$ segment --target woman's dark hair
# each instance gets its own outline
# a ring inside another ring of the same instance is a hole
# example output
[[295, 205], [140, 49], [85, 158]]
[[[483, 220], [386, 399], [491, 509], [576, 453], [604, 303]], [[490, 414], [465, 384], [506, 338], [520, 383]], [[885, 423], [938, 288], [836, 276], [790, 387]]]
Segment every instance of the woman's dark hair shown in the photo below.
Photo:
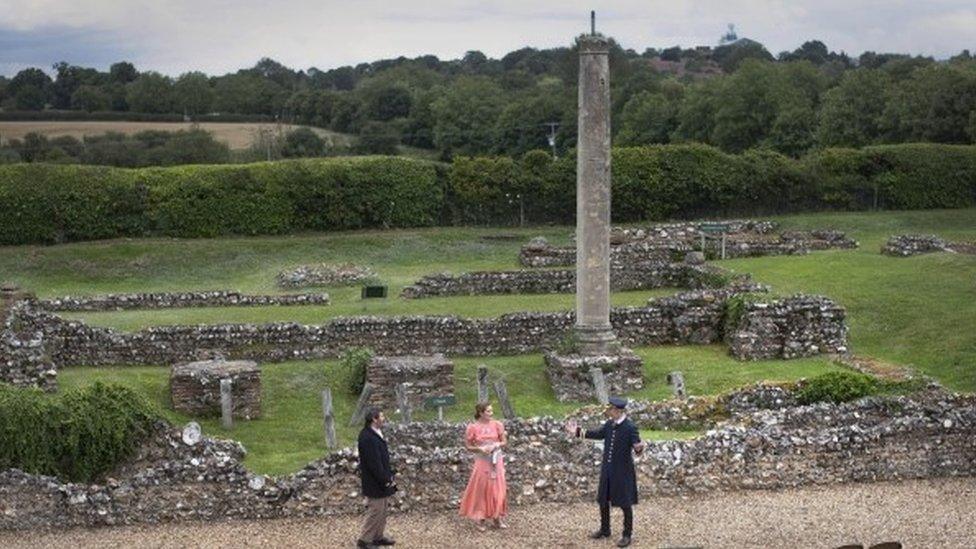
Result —
[[364, 417], [365, 424], [365, 428], [371, 427], [373, 421], [381, 414], [381, 410], [375, 407], [371, 407], [366, 410]]
[[486, 401], [484, 402], [478, 402], [475, 406], [474, 419], [479, 419], [486, 409], [492, 405]]

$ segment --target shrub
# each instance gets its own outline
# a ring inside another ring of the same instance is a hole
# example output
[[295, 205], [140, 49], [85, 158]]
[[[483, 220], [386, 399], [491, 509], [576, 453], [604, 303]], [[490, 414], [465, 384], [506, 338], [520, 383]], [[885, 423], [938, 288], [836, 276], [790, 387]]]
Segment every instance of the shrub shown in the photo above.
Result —
[[0, 470], [14, 467], [30, 473], [52, 475], [76, 482], [91, 482], [117, 467], [152, 431], [159, 414], [147, 400], [126, 387], [96, 383], [87, 387], [68, 391], [60, 396], [47, 395], [36, 389], [22, 389], [0, 384]]
[[340, 377], [342, 389], [353, 395], [358, 395], [361, 393], [366, 381], [366, 368], [373, 356], [373, 351], [368, 348], [351, 348], [344, 352], [339, 359], [338, 371], [340, 372]]
[[879, 388], [878, 383], [874, 379], [863, 374], [848, 372], [829, 372], [813, 378], [804, 383], [797, 393], [797, 399], [802, 404], [809, 404], [819, 402], [827, 402], [840, 403], [854, 400], [877, 393]]

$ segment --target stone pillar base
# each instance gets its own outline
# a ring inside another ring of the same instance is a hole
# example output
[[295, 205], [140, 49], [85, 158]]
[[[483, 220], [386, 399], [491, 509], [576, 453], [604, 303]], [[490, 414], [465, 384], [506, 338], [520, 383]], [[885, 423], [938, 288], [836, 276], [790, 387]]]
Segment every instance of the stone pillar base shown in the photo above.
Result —
[[587, 356], [613, 356], [618, 354], [623, 348], [617, 338], [610, 324], [603, 326], [596, 327], [575, 325], [574, 329], [574, 333], [578, 347], [577, 351], [580, 355]]
[[600, 355], [570, 354], [559, 354], [555, 352], [545, 353], [546, 371], [557, 399], [562, 402], [567, 401], [591, 401], [596, 399], [590, 369], [598, 366], [604, 373], [608, 390], [611, 395], [623, 394], [643, 388], [643, 370], [641, 358], [632, 351], [617, 344], [616, 352]]

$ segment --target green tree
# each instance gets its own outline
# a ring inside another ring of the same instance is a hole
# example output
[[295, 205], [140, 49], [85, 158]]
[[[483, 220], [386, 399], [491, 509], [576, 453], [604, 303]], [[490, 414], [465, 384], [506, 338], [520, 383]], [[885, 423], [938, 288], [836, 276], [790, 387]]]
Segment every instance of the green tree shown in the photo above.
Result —
[[101, 111], [108, 110], [111, 105], [111, 98], [101, 87], [87, 84], [78, 87], [71, 96], [71, 108], [88, 112]]
[[491, 150], [495, 144], [494, 126], [504, 103], [504, 99], [501, 88], [487, 77], [459, 77], [432, 105], [436, 122], [433, 131], [435, 146], [446, 155], [459, 154], [476, 154]]
[[173, 81], [168, 77], [156, 72], [144, 72], [136, 80], [127, 85], [126, 100], [130, 110], [135, 112], [158, 113], [173, 113]]
[[374, 121], [368, 122], [363, 126], [356, 144], [356, 151], [362, 154], [371, 154], [394, 155], [398, 154], [399, 136], [392, 125]]
[[678, 113], [680, 98], [680, 94], [676, 97], [669, 97], [662, 92], [645, 91], [634, 95], [625, 105], [619, 119], [619, 128], [615, 143], [622, 146], [630, 146], [660, 143], [669, 143], [671, 134], [678, 128]]
[[396, 84], [376, 85], [364, 91], [366, 99], [366, 116], [370, 119], [374, 120], [387, 121], [397, 118], [407, 117], [410, 113], [412, 98], [410, 91], [404, 86]]
[[335, 131], [357, 133], [365, 121], [364, 108], [362, 101], [348, 93], [338, 95], [333, 103], [331, 115], [331, 126]]
[[817, 136], [817, 142], [823, 147], [859, 147], [878, 142], [881, 137], [887, 90], [892, 84], [890, 76], [885, 72], [874, 69], [858, 69], [844, 74], [838, 85], [826, 92], [820, 109]]
[[945, 143], [969, 143], [970, 137], [967, 130], [976, 100], [976, 71], [964, 70], [953, 66], [933, 65], [915, 70], [910, 77], [894, 86], [884, 112], [887, 139], [895, 142], [926, 141]]
[[314, 157], [323, 156], [326, 151], [326, 142], [312, 129], [305, 127], [301, 127], [287, 133], [285, 137], [285, 141], [282, 151], [282, 155], [287, 158], [306, 157]]
[[111, 82], [122, 84], [127, 84], [136, 80], [139, 74], [132, 63], [123, 61], [111, 64], [109, 71], [109, 78]]
[[277, 114], [282, 110], [288, 97], [288, 91], [276, 83], [253, 72], [243, 71], [236, 74], [226, 75], [216, 79], [214, 108], [219, 112], [249, 114]]
[[176, 81], [173, 88], [174, 105], [177, 111], [185, 114], [198, 115], [207, 113], [212, 110], [215, 95], [209, 79], [206, 75], [200, 72], [188, 72], [181, 75]]
[[23, 110], [42, 110], [50, 100], [53, 82], [49, 76], [38, 68], [26, 68], [17, 73], [7, 86], [5, 93], [14, 99], [15, 108]]

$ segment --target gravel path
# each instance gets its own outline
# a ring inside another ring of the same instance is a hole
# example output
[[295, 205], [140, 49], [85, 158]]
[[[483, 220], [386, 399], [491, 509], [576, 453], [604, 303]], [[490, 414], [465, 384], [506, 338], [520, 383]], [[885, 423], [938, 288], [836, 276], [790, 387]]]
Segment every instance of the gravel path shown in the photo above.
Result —
[[[976, 477], [890, 483], [859, 484], [774, 491], [758, 491], [647, 499], [635, 509], [635, 547], [834, 547], [855, 543], [870, 544], [898, 540], [906, 547], [976, 547]], [[23, 533], [0, 532], [0, 547], [135, 547], [141, 549], [157, 547], [354, 547], [361, 517], [341, 517], [328, 519], [283, 520], [194, 523]], [[393, 515], [386, 531], [398, 540], [396, 547], [484, 548], [489, 547], [615, 547], [610, 541], [593, 542], [584, 538], [598, 523], [597, 505], [583, 503], [561, 506], [549, 504], [513, 509], [509, 530], [479, 533], [452, 513]], [[619, 511], [612, 515], [614, 529], [620, 527]]]

